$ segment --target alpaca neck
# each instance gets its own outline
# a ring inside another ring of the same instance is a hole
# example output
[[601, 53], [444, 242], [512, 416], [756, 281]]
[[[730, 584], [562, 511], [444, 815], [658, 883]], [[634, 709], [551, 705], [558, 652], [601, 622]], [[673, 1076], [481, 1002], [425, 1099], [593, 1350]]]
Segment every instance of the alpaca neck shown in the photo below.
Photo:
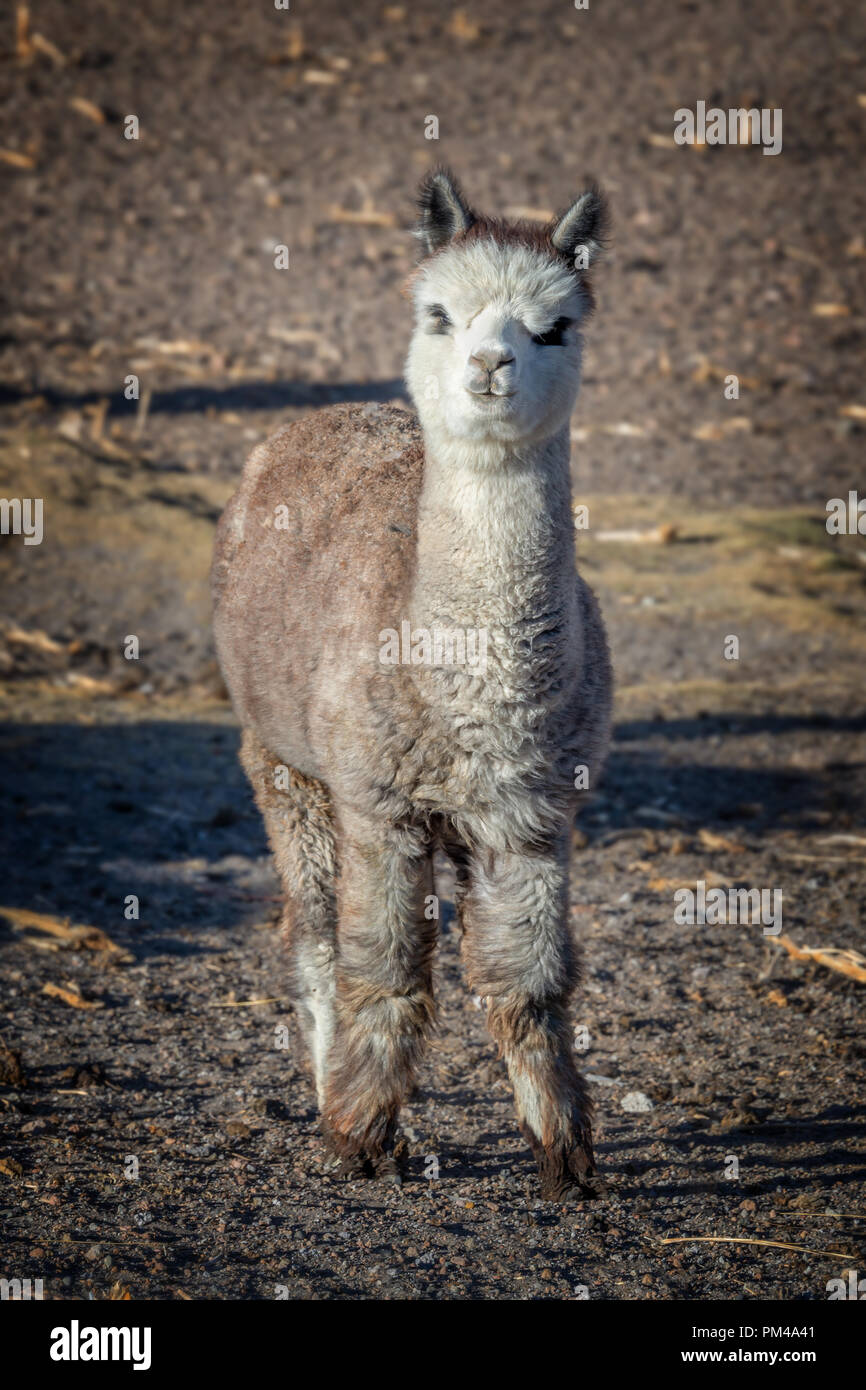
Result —
[[438, 624], [509, 632], [516, 642], [545, 623], [563, 627], [574, 614], [574, 539], [567, 427], [550, 438], [532, 446], [458, 444], [425, 438], [425, 473], [419, 504], [417, 534], [417, 566], [411, 601], [411, 622], [428, 628]]

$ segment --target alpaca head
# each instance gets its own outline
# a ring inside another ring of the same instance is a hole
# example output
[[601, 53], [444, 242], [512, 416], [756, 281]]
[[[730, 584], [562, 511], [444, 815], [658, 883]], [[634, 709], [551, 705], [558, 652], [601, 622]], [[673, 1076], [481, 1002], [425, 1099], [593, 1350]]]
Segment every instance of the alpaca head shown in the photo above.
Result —
[[593, 308], [586, 271], [600, 252], [605, 220], [604, 202], [598, 190], [588, 190], [546, 228], [479, 217], [470, 209], [452, 175], [438, 170], [421, 184], [417, 233], [426, 254], [411, 280], [417, 321], [406, 366], [407, 382], [426, 434], [453, 442], [538, 443], [563, 428], [571, 413], [579, 389], [581, 361], [581, 322]]

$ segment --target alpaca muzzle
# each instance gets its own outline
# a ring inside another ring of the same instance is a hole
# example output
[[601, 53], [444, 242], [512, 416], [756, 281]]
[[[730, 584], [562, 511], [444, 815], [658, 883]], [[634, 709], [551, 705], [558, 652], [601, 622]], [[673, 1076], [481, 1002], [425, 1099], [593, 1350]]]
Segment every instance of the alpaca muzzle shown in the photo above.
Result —
[[514, 353], [503, 343], [484, 343], [475, 350], [469, 359], [464, 377], [464, 384], [472, 394], [481, 395], [507, 396], [513, 394], [516, 382], [516, 363]]

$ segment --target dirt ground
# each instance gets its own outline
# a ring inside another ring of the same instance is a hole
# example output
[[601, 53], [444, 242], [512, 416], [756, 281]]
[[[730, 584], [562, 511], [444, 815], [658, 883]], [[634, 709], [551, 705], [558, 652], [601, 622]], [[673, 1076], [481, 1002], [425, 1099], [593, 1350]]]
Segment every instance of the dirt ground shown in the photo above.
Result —
[[[863, 953], [866, 897], [866, 541], [826, 532], [826, 501], [866, 487], [864, 451], [866, 11], [851, 3], [595, 3], [583, 12], [559, 0], [481, 6], [189, 4], [38, 0], [18, 36], [7, 19], [0, 58], [0, 244], [6, 267], [0, 346], [0, 496], [44, 498], [43, 543], [0, 536], [0, 816], [3, 828], [0, 951], [0, 1277], [41, 1278], [51, 1299], [825, 1299], [827, 1280], [866, 1265], [863, 985], [812, 958], [796, 959], [756, 924], [683, 926], [674, 922], [674, 892], [698, 882], [782, 891], [784, 937], [796, 946]], [[260, 821], [237, 762], [238, 732], [213, 659], [206, 580], [214, 523], [250, 448], [280, 422], [334, 400], [403, 400], [412, 185], [433, 162], [447, 161], [485, 211], [553, 210], [594, 177], [610, 192], [614, 223], [573, 431], [575, 495], [590, 521], [578, 534], [580, 565], [602, 600], [618, 677], [615, 738], [605, 781], [576, 826], [572, 910], [587, 966], [573, 1021], [598, 1108], [598, 1156], [611, 1191], [600, 1201], [565, 1208], [539, 1201], [501, 1063], [461, 974], [457, 934], [446, 906], [437, 969], [440, 1023], [403, 1125], [411, 1156], [403, 1189], [339, 1182], [325, 1171], [310, 1083], [291, 1039], [274, 878]], [[673, 112], [696, 102], [784, 109], [784, 151], [674, 146]], [[670, 543], [608, 537], [665, 527]], [[122, 138], [128, 114], [139, 116], [140, 139]], [[128, 375], [139, 377], [140, 401], [123, 398]], [[274, 269], [276, 244], [290, 250], [289, 270]], [[139, 637], [140, 659], [124, 658], [127, 635]]]

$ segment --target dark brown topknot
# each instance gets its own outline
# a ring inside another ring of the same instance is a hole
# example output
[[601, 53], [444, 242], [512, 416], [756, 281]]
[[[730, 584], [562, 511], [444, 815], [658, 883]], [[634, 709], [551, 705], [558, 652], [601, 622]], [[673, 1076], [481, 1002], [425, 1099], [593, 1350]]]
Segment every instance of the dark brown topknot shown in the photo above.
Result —
[[577, 198], [561, 213], [546, 224], [522, 220], [512, 221], [478, 214], [469, 205], [456, 178], [447, 168], [440, 166], [429, 173], [421, 183], [418, 193], [419, 216], [415, 234], [421, 242], [426, 256], [434, 255], [450, 244], [462, 244], [479, 240], [492, 240], [504, 245], [521, 245], [555, 260], [582, 278], [605, 246], [608, 224], [608, 210], [603, 194], [595, 185]]

